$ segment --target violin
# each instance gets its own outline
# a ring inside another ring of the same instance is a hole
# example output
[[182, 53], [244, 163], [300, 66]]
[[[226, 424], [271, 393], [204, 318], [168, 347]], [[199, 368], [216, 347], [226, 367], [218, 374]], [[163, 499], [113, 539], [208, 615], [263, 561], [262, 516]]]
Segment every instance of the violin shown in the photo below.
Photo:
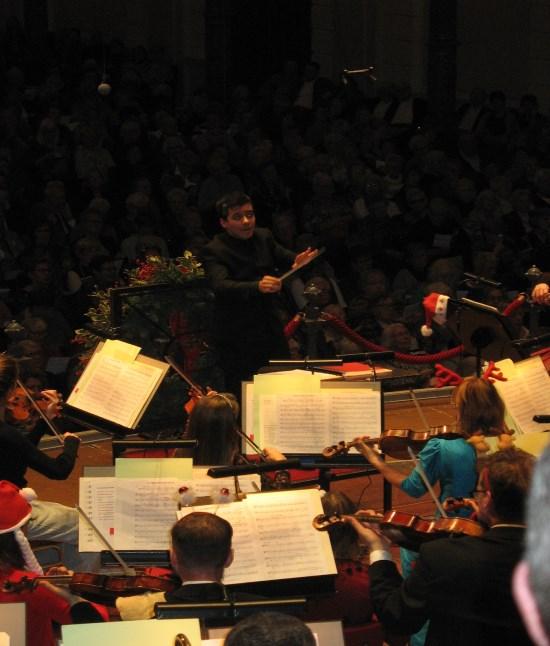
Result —
[[[336, 456], [346, 454], [348, 453], [350, 449], [354, 447], [357, 443], [355, 440], [347, 442], [343, 440], [336, 444], [325, 448], [322, 451], [322, 456], [326, 459], [330, 459]], [[378, 438], [372, 439], [366, 436], [359, 439], [366, 444], [374, 444], [379, 442]]]
[[[380, 532], [394, 543], [400, 546], [417, 551], [421, 544], [433, 540], [454, 535], [481, 536], [485, 531], [484, 526], [470, 519], [457, 517], [447, 518], [428, 519], [402, 511], [391, 510], [379, 516], [359, 512], [353, 516], [361, 522], [378, 524]], [[346, 517], [337, 513], [327, 515], [323, 514], [315, 516], [312, 522], [313, 527], [319, 531], [325, 531], [334, 525], [346, 522]]]
[[[21, 422], [33, 421], [38, 417], [38, 413], [25, 392], [19, 385], [12, 392], [6, 403], [6, 409], [8, 412], [8, 421]], [[51, 402], [44, 398], [35, 398], [35, 402], [45, 414], [48, 406]]]
[[[410, 447], [417, 451], [422, 449], [429, 439], [436, 438], [454, 439], [462, 436], [455, 426], [442, 425], [428, 428], [430, 430], [419, 431], [415, 431], [411, 429], [388, 429], [384, 430], [379, 438], [361, 438], [364, 443], [369, 444], [378, 444], [381, 452], [396, 459], [409, 459], [407, 448]], [[326, 447], [322, 452], [323, 457], [329, 459], [337, 455], [348, 452], [350, 448], [355, 447], [358, 441], [354, 440], [349, 442], [342, 441], [337, 444], [330, 447]]]
[[451, 439], [455, 439], [463, 436], [455, 425], [443, 425], [438, 426], [430, 427], [426, 430], [418, 431], [410, 429], [386, 429], [382, 434], [379, 443], [380, 450], [385, 454], [397, 459], [409, 459], [408, 446], [416, 452], [420, 451], [430, 439], [434, 438]]
[[111, 575], [83, 572], [70, 575], [56, 575], [52, 576], [24, 577], [17, 581], [5, 581], [3, 588], [3, 592], [14, 593], [26, 590], [33, 590], [42, 581], [48, 581], [53, 584], [68, 586], [72, 593], [94, 602], [113, 605], [117, 597], [123, 597], [137, 595], [147, 592], [169, 592], [178, 588], [181, 583], [176, 577], [163, 577], [150, 575], [143, 573], [132, 576], [122, 575]]

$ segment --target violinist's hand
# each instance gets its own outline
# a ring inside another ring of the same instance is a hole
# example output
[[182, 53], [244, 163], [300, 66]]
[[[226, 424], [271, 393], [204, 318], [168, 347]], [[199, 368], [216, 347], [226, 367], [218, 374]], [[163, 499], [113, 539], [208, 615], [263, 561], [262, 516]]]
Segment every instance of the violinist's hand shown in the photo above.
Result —
[[51, 420], [52, 419], [59, 416], [61, 414], [62, 396], [58, 391], [54, 390], [41, 390], [41, 397], [48, 402], [45, 411], [46, 416]]
[[550, 288], [548, 284], [544, 283], [538, 283], [533, 289], [531, 295], [532, 299], [537, 303], [543, 305], [548, 305], [550, 302]]
[[479, 507], [476, 500], [472, 498], [467, 498], [463, 497], [459, 498], [449, 497], [444, 500], [442, 504], [444, 511], [449, 512], [453, 512], [460, 509], [468, 508], [472, 510], [471, 516], [477, 516], [479, 511]]
[[282, 286], [282, 282], [279, 278], [267, 275], [260, 280], [258, 284], [258, 288], [261, 293], [276, 293], [281, 291]]
[[391, 541], [373, 528], [377, 525], [367, 523], [363, 523], [353, 516], [343, 516], [345, 522], [351, 525], [355, 530], [361, 543], [371, 552], [375, 550], [380, 550], [389, 551], [391, 543]]
[[355, 438], [352, 441], [353, 446], [366, 458], [368, 462], [378, 469], [383, 462], [378, 454], [372, 447], [365, 443], [365, 439], [369, 438], [364, 436]]
[[199, 400], [200, 398], [204, 396], [204, 395], [203, 391], [199, 388], [194, 386], [189, 388], [188, 394], [190, 399], [195, 401], [195, 402]]
[[287, 459], [285, 455], [278, 450], [277, 448], [273, 447], [265, 447], [262, 452], [265, 457], [268, 461], [282, 461]]
[[295, 256], [294, 262], [292, 266], [292, 269], [299, 267], [306, 264], [318, 255], [318, 249], [312, 249], [309, 246], [307, 249], [300, 253]]
[[53, 566], [47, 569], [45, 573], [46, 576], [72, 576], [74, 572], [63, 565]]
[[67, 432], [63, 434], [63, 438], [64, 442], [68, 437], [76, 438], [80, 443], [81, 439], [78, 435], [77, 435], [73, 433]]

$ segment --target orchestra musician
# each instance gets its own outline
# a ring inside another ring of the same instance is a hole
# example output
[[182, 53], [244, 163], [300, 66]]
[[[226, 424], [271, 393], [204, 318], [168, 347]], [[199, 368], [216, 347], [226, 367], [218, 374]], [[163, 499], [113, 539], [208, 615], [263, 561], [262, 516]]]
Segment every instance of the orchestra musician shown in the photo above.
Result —
[[[176, 522], [171, 529], [170, 561], [174, 570], [181, 580], [181, 586], [172, 592], [148, 592], [128, 597], [120, 597], [116, 599], [116, 606], [123, 620], [148, 619], [154, 617], [154, 605], [158, 602], [213, 602], [237, 598], [225, 588], [222, 582], [224, 570], [231, 565], [233, 558], [232, 540], [233, 530], [229, 522], [214, 514], [203, 512], [192, 512]], [[259, 598], [240, 593], [239, 599]]]
[[[87, 623], [103, 621], [106, 617], [100, 606], [90, 603], [66, 590], [53, 585], [47, 581], [41, 581], [35, 586], [23, 584], [22, 579], [34, 581], [42, 572], [25, 535], [32, 509], [29, 499], [35, 493], [29, 489], [21, 489], [4, 479], [0, 484], [0, 603], [24, 602], [26, 606], [26, 621], [27, 643], [36, 646], [54, 646], [57, 642], [52, 621], [62, 625], [73, 623]], [[48, 572], [48, 574], [60, 574], [64, 568], [56, 568], [56, 572]]]
[[184, 436], [185, 439], [198, 439], [198, 445], [193, 452], [193, 464], [198, 465], [225, 465], [234, 464], [239, 454], [239, 448], [240, 442], [238, 432], [239, 405], [235, 396], [231, 393], [220, 393], [210, 390], [207, 395], [198, 397], [188, 420]]
[[[501, 433], [504, 428], [504, 405], [494, 386], [489, 381], [476, 377], [471, 377], [463, 380], [453, 391], [453, 403], [456, 408], [458, 437], [451, 439], [432, 437], [418, 454], [417, 459], [432, 486], [439, 482], [440, 491], [439, 498], [441, 502], [448, 498], [470, 498], [475, 487], [477, 473], [476, 468], [477, 462], [476, 451], [471, 439], [484, 435], [493, 435]], [[387, 481], [398, 487], [407, 494], [416, 498], [425, 494], [428, 490], [417, 466], [407, 475], [388, 464], [369, 446], [358, 437], [356, 447], [360, 452], [383, 476]], [[401, 559], [404, 576], [408, 576], [413, 569], [417, 554], [410, 550], [401, 547]], [[412, 637], [411, 644], [418, 646], [424, 643], [424, 634]], [[462, 508], [451, 513], [454, 515], [469, 515], [469, 510]]]
[[234, 626], [228, 634], [224, 642], [225, 646], [314, 646], [318, 643], [309, 627], [297, 617], [277, 612], [260, 612], [247, 617]]
[[524, 533], [524, 507], [534, 463], [533, 457], [515, 448], [506, 448], [491, 455], [481, 472], [476, 492], [479, 508], [478, 519], [490, 528], [481, 536], [453, 536], [422, 544], [415, 567], [409, 576], [402, 578], [389, 552], [389, 540], [375, 530], [376, 525], [364, 526], [352, 517], [347, 517], [370, 552], [369, 574], [371, 585], [371, 597], [376, 615], [386, 628], [402, 634], [414, 633], [429, 619], [426, 646], [486, 646], [492, 644], [515, 646], [531, 644], [514, 604], [511, 592], [512, 573], [521, 556]]
[[[64, 480], [70, 475], [75, 463], [80, 440], [76, 434], [64, 433], [62, 451], [55, 457], [48, 456], [36, 446], [48, 428], [40, 419], [35, 428], [26, 436], [5, 422], [5, 414], [11, 394], [16, 387], [18, 373], [17, 362], [11, 357], [4, 354], [0, 356], [0, 479], [8, 481], [21, 488], [27, 486], [26, 473], [28, 467], [51, 479]], [[54, 502], [35, 500], [31, 503], [33, 510], [28, 526], [28, 536], [30, 540], [43, 540], [58, 541], [64, 543], [64, 559], [67, 565], [73, 569], [85, 570], [95, 566], [97, 562], [97, 556], [80, 556], [78, 552], [78, 514], [76, 510]], [[46, 408], [45, 414], [50, 418], [58, 414], [59, 402], [57, 397], [51, 395], [51, 405]]]

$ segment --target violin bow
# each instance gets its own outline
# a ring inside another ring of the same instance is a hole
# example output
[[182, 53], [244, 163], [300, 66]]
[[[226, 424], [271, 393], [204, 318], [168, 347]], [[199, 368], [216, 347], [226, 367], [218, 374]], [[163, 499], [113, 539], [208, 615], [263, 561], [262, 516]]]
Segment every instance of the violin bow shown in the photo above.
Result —
[[123, 570], [125, 576], [136, 576], [136, 571], [127, 564], [113, 547], [84, 510], [77, 504], [75, 507], [79, 514], [82, 516], [92, 529], [96, 535], [104, 544], [115, 559], [120, 565]]
[[20, 379], [16, 379], [16, 383], [18, 387], [22, 390], [34, 408], [40, 416], [46, 423], [56, 438], [60, 443], [62, 447], [64, 444], [63, 438], [58, 431], [52, 422], [44, 412], [40, 408], [29, 391], [24, 385]]
[[164, 359], [177, 374], [193, 389], [198, 391], [204, 394], [204, 389], [199, 385], [194, 382], [185, 374], [174, 360], [170, 355], [164, 355]]
[[443, 518], [448, 518], [448, 515], [445, 511], [441, 503], [437, 497], [433, 488], [427, 477], [427, 476], [421, 464], [418, 460], [416, 455], [410, 446], [406, 448], [420, 476], [423, 481], [439, 512]]
[[413, 402], [426, 431], [429, 432], [430, 430], [427, 420], [422, 410], [417, 397], [413, 389], [410, 389], [409, 392], [411, 399]]

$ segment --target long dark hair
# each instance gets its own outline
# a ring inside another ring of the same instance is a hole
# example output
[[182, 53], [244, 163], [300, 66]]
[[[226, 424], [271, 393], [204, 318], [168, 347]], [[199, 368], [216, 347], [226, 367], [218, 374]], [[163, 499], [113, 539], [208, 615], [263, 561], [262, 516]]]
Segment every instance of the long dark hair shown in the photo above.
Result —
[[0, 570], [9, 567], [20, 569], [25, 569], [25, 562], [18, 543], [13, 532], [7, 532], [9, 533], [0, 534]]
[[14, 358], [4, 353], [5, 354], [0, 354], [0, 402], [5, 399], [8, 394], [15, 384], [18, 374], [17, 362]]
[[221, 465], [233, 463], [238, 452], [239, 444], [239, 438], [235, 430], [238, 422], [239, 406], [235, 397], [230, 393], [219, 393], [212, 396], [202, 397], [197, 403], [190, 416], [188, 426], [185, 437], [191, 439], [197, 439], [199, 444], [194, 452], [193, 459], [194, 464], [201, 465]]

